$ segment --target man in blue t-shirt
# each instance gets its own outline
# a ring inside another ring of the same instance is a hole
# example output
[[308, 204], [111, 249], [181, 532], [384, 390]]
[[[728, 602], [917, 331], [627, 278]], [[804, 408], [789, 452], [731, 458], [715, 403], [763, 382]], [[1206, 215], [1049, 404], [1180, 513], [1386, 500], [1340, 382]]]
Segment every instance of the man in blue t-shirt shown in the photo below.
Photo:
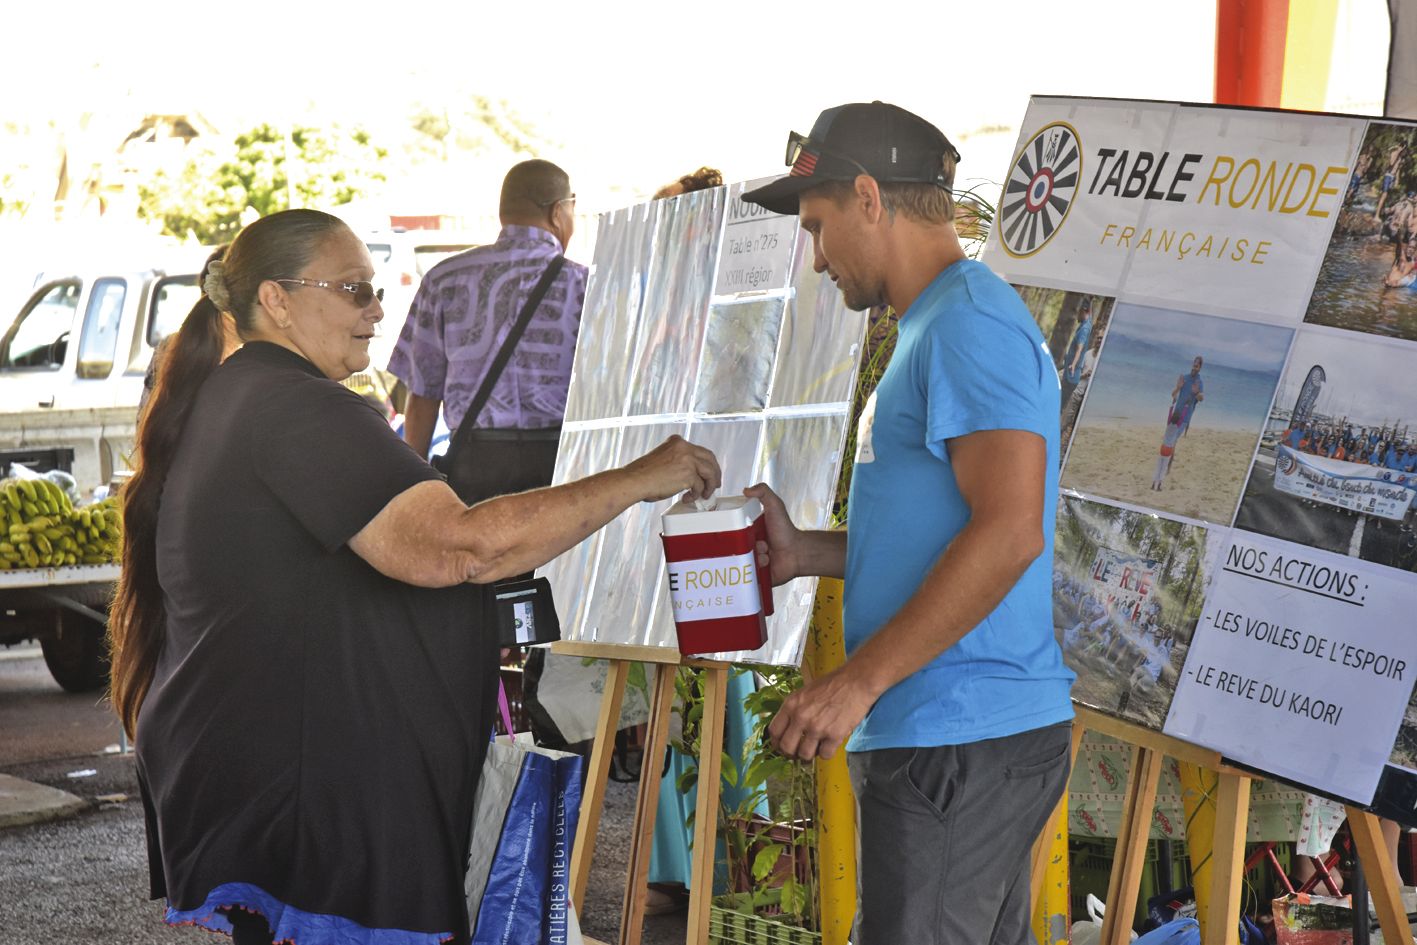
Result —
[[769, 541], [761, 549], [778, 584], [804, 574], [844, 577], [847, 662], [788, 698], [769, 728], [778, 750], [803, 760], [832, 756], [844, 743], [860, 810], [860, 894], [854, 941], [860, 945], [1030, 942], [1029, 851], [1065, 787], [1069, 761], [1072, 679], [1053, 635], [1052, 546], [1057, 491], [1059, 382], [1051, 355], [1019, 295], [982, 265], [965, 257], [953, 225], [952, 181], [958, 153], [938, 129], [903, 109], [876, 102], [841, 106], [822, 112], [808, 137], [789, 137], [790, 175], [744, 195], [744, 199], [779, 213], [796, 213], [813, 242], [815, 271], [829, 273], [852, 310], [888, 304], [900, 314], [898, 346], [861, 419], [846, 531], [799, 531], [779, 498], [764, 484], [746, 490], [765, 504]]

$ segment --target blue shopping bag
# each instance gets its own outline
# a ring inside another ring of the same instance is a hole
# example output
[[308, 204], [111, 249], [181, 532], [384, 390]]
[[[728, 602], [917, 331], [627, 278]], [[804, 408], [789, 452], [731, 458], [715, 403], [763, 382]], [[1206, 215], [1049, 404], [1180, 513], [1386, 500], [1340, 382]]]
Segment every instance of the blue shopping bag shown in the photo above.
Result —
[[490, 743], [477, 792], [465, 885], [473, 945], [567, 945], [580, 939], [569, 900], [569, 868], [583, 788], [584, 760], [581, 756], [537, 747], [527, 733]]
[[1178, 918], [1166, 923], [1134, 940], [1133, 945], [1202, 945], [1198, 921], [1193, 918]]
[[[1154, 931], [1164, 928], [1177, 932], [1183, 928], [1177, 924], [1185, 918], [1193, 921], [1196, 913], [1196, 904], [1193, 886], [1188, 886], [1180, 889], [1159, 894], [1148, 899], [1148, 925]], [[1267, 945], [1267, 940], [1262, 930], [1249, 916], [1241, 914], [1239, 924], [1239, 945]], [[1151, 941], [1148, 933], [1138, 940]], [[1196, 936], [1198, 942], [1199, 931], [1197, 925]], [[1170, 942], [1169, 938], [1156, 940]]]

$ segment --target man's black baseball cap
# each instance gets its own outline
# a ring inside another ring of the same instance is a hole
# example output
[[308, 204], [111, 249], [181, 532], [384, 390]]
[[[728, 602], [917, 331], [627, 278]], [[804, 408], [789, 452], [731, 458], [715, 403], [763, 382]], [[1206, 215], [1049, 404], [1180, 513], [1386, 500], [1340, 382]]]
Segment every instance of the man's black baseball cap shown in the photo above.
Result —
[[789, 137], [785, 164], [791, 167], [790, 174], [743, 195], [743, 199], [777, 213], [791, 215], [798, 214], [798, 197], [803, 191], [830, 180], [853, 180], [863, 172], [881, 182], [907, 182], [930, 183], [949, 191], [952, 187], [952, 172], [947, 178], [942, 165], [947, 154], [957, 163], [960, 155], [942, 132], [919, 116], [893, 105], [878, 101], [840, 105], [820, 113], [808, 137], [792, 132]]

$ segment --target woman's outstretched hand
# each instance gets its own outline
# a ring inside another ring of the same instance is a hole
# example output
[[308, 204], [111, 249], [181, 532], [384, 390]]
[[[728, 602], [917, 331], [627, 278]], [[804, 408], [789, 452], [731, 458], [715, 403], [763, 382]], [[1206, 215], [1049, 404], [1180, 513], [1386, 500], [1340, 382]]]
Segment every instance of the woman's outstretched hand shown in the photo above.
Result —
[[674, 435], [650, 452], [628, 464], [625, 468], [635, 479], [644, 501], [657, 501], [685, 491], [689, 499], [708, 499], [721, 485], [721, 471], [717, 460], [712, 452]]

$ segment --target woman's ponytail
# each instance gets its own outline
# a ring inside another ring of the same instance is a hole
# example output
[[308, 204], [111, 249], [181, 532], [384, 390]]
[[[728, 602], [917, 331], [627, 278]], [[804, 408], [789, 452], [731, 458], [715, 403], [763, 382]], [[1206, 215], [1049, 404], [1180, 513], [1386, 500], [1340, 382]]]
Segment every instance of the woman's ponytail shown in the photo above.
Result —
[[165, 635], [165, 614], [157, 571], [156, 548], [157, 517], [162, 488], [181, 439], [186, 420], [202, 384], [221, 362], [224, 346], [224, 316], [208, 294], [203, 294], [186, 318], [179, 332], [162, 350], [155, 391], [138, 426], [138, 467], [123, 491], [124, 536], [121, 574], [109, 621], [112, 665], [110, 697], [129, 737], [135, 734], [138, 712], [152, 680]]

